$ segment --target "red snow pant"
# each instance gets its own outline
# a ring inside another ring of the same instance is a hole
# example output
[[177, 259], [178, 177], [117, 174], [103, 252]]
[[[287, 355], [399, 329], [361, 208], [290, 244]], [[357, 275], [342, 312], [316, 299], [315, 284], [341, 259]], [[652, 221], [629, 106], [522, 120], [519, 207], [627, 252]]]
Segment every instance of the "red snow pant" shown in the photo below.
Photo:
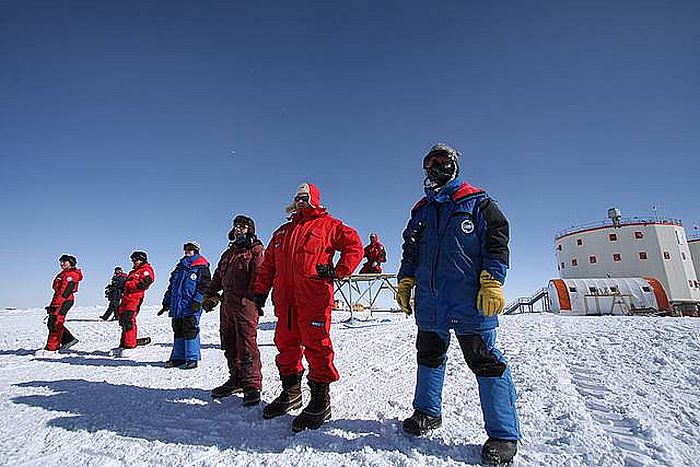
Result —
[[331, 314], [332, 306], [327, 307], [320, 310], [310, 310], [290, 305], [275, 307], [275, 313], [278, 319], [274, 341], [279, 352], [276, 358], [276, 363], [281, 376], [289, 376], [303, 372], [302, 356], [305, 356], [309, 365], [309, 380], [320, 383], [330, 383], [339, 380], [339, 374], [333, 362], [334, 352], [330, 336]]
[[228, 366], [231, 377], [240, 382], [241, 387], [262, 390], [261, 360], [257, 340], [257, 329], [259, 316], [254, 302], [245, 298], [235, 296], [230, 300], [225, 296], [220, 309], [220, 330], [221, 344]]
[[120, 347], [125, 348], [136, 348], [137, 332], [138, 330], [136, 322], [136, 318], [140, 309], [140, 302], [136, 310], [124, 310], [120, 309], [117, 313], [122, 331], [120, 343]]
[[72, 307], [74, 301], [65, 301], [58, 312], [54, 314], [50, 314], [48, 318], [47, 325], [49, 333], [45, 349], [53, 351], [57, 349], [62, 345], [71, 341], [75, 338], [70, 331], [64, 326], [64, 324], [68, 310]]

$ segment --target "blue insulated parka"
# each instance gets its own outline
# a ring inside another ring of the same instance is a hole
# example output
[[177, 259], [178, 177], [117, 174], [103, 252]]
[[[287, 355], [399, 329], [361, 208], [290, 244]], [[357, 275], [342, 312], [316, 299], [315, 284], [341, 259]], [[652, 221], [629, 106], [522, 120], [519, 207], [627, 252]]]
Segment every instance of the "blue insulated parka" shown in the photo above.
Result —
[[202, 255], [196, 254], [190, 257], [186, 256], [181, 259], [171, 274], [168, 288], [163, 299], [163, 306], [169, 305], [169, 316], [172, 318], [181, 318], [194, 315], [196, 313], [201, 312], [201, 305], [203, 297], [203, 293], [208, 289], [211, 278], [211, 274], [208, 261]]
[[509, 238], [508, 222], [496, 205], [485, 192], [457, 179], [449, 183], [436, 194], [426, 189], [426, 197], [417, 203], [411, 213], [411, 217], [403, 234], [402, 258], [398, 278], [411, 277], [416, 278], [415, 307], [415, 318], [420, 330], [439, 332], [454, 328], [458, 334], [494, 329], [498, 326], [497, 316], [487, 317], [476, 306], [476, 298], [480, 285], [479, 278], [481, 271], [485, 270], [502, 283], [505, 279], [509, 258], [508, 242]]

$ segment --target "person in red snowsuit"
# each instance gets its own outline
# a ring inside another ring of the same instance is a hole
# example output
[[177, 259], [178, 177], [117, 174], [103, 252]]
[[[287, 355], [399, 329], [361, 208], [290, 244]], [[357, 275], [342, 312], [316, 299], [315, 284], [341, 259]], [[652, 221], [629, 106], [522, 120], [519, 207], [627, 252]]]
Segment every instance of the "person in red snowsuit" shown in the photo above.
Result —
[[211, 311], [221, 300], [220, 315], [220, 332], [221, 344], [229, 368], [229, 378], [224, 384], [213, 389], [211, 395], [215, 398], [225, 397], [243, 391], [243, 405], [250, 406], [259, 404], [262, 385], [261, 363], [259, 348], [257, 342], [257, 330], [259, 319], [259, 312], [256, 306], [252, 283], [263, 260], [264, 247], [255, 234], [255, 224], [252, 218], [238, 214], [234, 219], [232, 228], [228, 235], [230, 241], [229, 246], [221, 256], [202, 304], [205, 311]]
[[76, 344], [78, 341], [64, 325], [67, 313], [74, 303], [74, 294], [78, 291], [79, 283], [83, 278], [81, 270], [75, 267], [77, 263], [76, 257], [69, 255], [62, 255], [59, 259], [61, 270], [54, 280], [52, 285], [54, 292], [50, 305], [45, 308], [49, 315], [47, 324], [49, 333], [45, 350], [49, 351], [64, 350]]
[[[330, 337], [331, 311], [333, 307], [334, 279], [350, 276], [361, 261], [363, 253], [361, 241], [356, 231], [331, 216], [320, 203], [320, 193], [316, 185], [305, 183], [298, 188], [293, 204], [286, 209], [291, 215], [290, 220], [275, 231], [267, 248], [255, 282], [256, 304], [261, 310], [269, 292], [273, 288], [273, 301], [277, 323], [274, 340], [278, 350], [276, 362], [282, 381], [283, 393], [264, 409], [263, 416], [267, 419], [276, 417], [301, 406], [302, 397], [300, 385], [303, 372], [302, 356], [306, 356], [309, 366], [309, 385], [311, 389], [311, 402], [294, 420], [291, 428], [296, 432], [307, 428], [316, 429], [330, 417], [329, 383], [339, 380], [339, 374], [333, 363], [334, 353]], [[336, 251], [340, 251], [340, 258], [335, 266], [331, 263]]]
[[140, 251], [134, 251], [130, 257], [133, 264], [133, 268], [128, 275], [124, 287], [124, 291], [119, 309], [118, 310], [119, 323], [122, 329], [120, 344], [120, 349], [134, 348], [138, 345], [150, 342], [150, 338], [145, 338], [141, 340], [137, 339], [137, 329], [136, 318], [140, 310], [141, 305], [144, 299], [145, 292], [155, 280], [154, 270], [147, 261], [147, 256], [146, 252]]
[[367, 260], [363, 265], [359, 273], [362, 274], [377, 274], [382, 272], [381, 263], [386, 262], [386, 253], [383, 245], [379, 241], [376, 233], [371, 233], [369, 237], [371, 243], [364, 248], [364, 256]]

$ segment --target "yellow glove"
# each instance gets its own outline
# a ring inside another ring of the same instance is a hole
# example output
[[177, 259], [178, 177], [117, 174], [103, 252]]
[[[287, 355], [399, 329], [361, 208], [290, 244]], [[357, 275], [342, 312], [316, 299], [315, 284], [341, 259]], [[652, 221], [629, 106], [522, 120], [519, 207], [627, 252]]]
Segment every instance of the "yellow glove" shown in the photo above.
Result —
[[482, 310], [485, 316], [493, 316], [501, 313], [505, 306], [505, 299], [502, 288], [502, 284], [497, 280], [492, 277], [490, 273], [484, 270], [480, 274], [480, 283], [481, 285], [477, 294], [477, 309]]
[[412, 315], [413, 311], [410, 304], [411, 292], [416, 283], [415, 278], [411, 277], [403, 277], [399, 282], [397, 288], [396, 296], [396, 300], [401, 310], [408, 315]]

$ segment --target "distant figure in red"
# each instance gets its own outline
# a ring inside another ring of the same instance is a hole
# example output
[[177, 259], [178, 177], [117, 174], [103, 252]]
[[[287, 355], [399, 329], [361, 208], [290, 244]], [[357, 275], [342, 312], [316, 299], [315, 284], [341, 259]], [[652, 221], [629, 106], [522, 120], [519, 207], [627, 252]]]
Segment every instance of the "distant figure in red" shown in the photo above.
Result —
[[381, 263], [386, 262], [386, 254], [384, 246], [379, 241], [376, 233], [371, 233], [369, 237], [371, 243], [364, 248], [364, 256], [367, 260], [363, 265], [359, 273], [362, 274], [373, 274], [382, 273]]
[[67, 255], [63, 254], [59, 259], [61, 270], [54, 280], [53, 285], [54, 294], [49, 306], [44, 307], [49, 315], [47, 324], [49, 332], [47, 343], [44, 350], [52, 352], [59, 350], [65, 350], [79, 342], [64, 325], [67, 313], [74, 303], [74, 293], [78, 291], [78, 284], [83, 278], [82, 272], [75, 267], [77, 262], [75, 256]]
[[155, 275], [153, 269], [147, 260], [147, 253], [143, 251], [134, 251], [130, 257], [133, 264], [133, 269], [128, 273], [120, 306], [118, 310], [119, 323], [122, 329], [120, 344], [119, 348], [115, 350], [115, 356], [121, 356], [121, 351], [124, 349], [134, 348], [138, 345], [144, 345], [150, 343], [150, 338], [145, 338], [137, 339], [137, 331], [136, 319], [142, 303], [144, 299], [145, 292], [155, 280]]

